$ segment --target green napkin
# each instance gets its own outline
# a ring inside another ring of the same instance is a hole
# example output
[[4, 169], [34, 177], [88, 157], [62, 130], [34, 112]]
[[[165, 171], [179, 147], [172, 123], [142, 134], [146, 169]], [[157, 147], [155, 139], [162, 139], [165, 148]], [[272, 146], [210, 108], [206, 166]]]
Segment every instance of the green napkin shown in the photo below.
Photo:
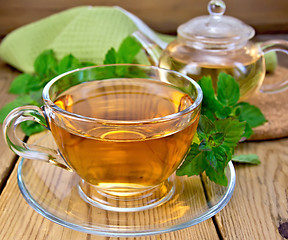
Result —
[[34, 69], [33, 64], [37, 56], [46, 49], [53, 49], [58, 59], [70, 53], [81, 61], [88, 61], [97, 64], [102, 64], [106, 53], [112, 46], [117, 50], [123, 39], [138, 29], [137, 25], [121, 9], [114, 7], [101, 7], [81, 6], [64, 11], [30, 24], [24, 26], [8, 34], [2, 42], [0, 46], [0, 57], [6, 62], [23, 72], [32, 73]]
[[[132, 34], [135, 30], [139, 29], [164, 48], [166, 43], [161, 43], [161, 39], [167, 42], [174, 40], [175, 37], [159, 34], [154, 32], [138, 18], [125, 10], [118, 7], [101, 7], [81, 6], [64, 11], [30, 24], [24, 26], [12, 32], [5, 37], [0, 45], [0, 56], [3, 60], [21, 71], [28, 73], [32, 73], [34, 69], [33, 65], [36, 58], [43, 51], [49, 49], [53, 49], [58, 60], [70, 53], [83, 62], [88, 61], [97, 64], [102, 64], [106, 53], [112, 46], [117, 50], [124, 38]], [[277, 58], [275, 52], [265, 55], [267, 70], [274, 71], [277, 64]], [[149, 63], [143, 52], [136, 58], [142, 63]]]

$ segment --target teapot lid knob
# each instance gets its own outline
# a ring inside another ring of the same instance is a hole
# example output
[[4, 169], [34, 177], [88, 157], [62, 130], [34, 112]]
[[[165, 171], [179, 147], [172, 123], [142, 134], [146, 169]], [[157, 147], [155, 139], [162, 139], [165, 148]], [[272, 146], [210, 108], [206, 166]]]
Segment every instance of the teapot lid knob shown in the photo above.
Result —
[[255, 32], [253, 28], [236, 18], [224, 15], [226, 8], [226, 6], [223, 0], [209, 0], [208, 9], [209, 15], [201, 16], [194, 18], [187, 22], [179, 26], [177, 30], [179, 39], [181, 39], [188, 44], [196, 45], [201, 47], [205, 45], [205, 47], [213, 49], [228, 47], [233, 48], [237, 45], [241, 46], [240, 45], [253, 37]]
[[208, 11], [210, 15], [215, 16], [222, 16], [224, 13], [226, 9], [226, 7], [225, 3], [221, 0], [211, 0], [208, 4]]

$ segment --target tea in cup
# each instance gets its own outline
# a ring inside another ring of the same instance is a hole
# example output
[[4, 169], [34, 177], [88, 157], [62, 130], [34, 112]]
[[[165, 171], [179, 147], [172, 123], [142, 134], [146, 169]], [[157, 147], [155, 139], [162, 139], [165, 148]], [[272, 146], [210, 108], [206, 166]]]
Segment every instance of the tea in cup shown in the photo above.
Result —
[[[77, 69], [61, 75], [50, 81], [43, 90], [43, 97], [44, 103], [42, 109], [35, 106], [26, 106], [17, 108], [8, 115], [4, 122], [4, 133], [8, 146], [17, 154], [25, 158], [47, 161], [72, 172], [80, 177], [79, 188], [79, 194], [89, 203], [101, 208], [114, 211], [136, 211], [146, 209], [164, 203], [173, 195], [173, 174], [187, 154], [199, 121], [202, 92], [198, 84], [190, 78], [177, 72], [156, 67], [139, 65], [106, 65]], [[20, 123], [28, 120], [33, 120], [47, 127], [51, 132], [59, 150], [57, 151], [39, 146], [25, 144], [17, 138], [15, 131], [16, 126]]]

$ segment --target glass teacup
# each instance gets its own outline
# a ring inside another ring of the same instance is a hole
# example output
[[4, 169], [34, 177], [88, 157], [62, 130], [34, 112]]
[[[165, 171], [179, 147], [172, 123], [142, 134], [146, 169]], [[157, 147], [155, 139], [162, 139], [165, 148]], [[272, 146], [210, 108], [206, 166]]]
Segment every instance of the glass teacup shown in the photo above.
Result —
[[[43, 90], [43, 97], [44, 103], [41, 109], [35, 106], [25, 106], [14, 109], [6, 118], [4, 122], [4, 133], [7, 144], [16, 154], [25, 158], [47, 161], [77, 174], [80, 178], [78, 190], [83, 199], [91, 204], [104, 209], [116, 211], [134, 211], [147, 209], [165, 202], [172, 196], [174, 191], [173, 174], [187, 154], [198, 124], [202, 95], [201, 89], [195, 81], [188, 77], [177, 72], [150, 66], [125, 65], [114, 65], [96, 66], [78, 69], [63, 74], [50, 81]], [[50, 130], [59, 150], [55, 150], [22, 142], [16, 135], [16, 126], [26, 120], [32, 120], [41, 124]]]

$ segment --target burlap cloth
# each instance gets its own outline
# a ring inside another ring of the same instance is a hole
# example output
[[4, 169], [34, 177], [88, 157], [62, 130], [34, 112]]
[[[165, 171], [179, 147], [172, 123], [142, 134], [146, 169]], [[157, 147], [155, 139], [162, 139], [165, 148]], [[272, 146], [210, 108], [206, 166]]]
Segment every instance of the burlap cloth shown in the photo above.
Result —
[[[275, 94], [266, 94], [258, 92], [251, 98], [247, 101], [259, 107], [265, 116], [268, 122], [261, 126], [254, 129], [254, 133], [250, 140], [261, 140], [281, 138], [288, 136], [288, 90]], [[282, 81], [284, 78], [288, 81], [288, 69], [280, 66], [278, 66], [275, 72], [271, 74], [267, 74], [265, 78], [264, 84], [268, 83], [269, 84]]]

